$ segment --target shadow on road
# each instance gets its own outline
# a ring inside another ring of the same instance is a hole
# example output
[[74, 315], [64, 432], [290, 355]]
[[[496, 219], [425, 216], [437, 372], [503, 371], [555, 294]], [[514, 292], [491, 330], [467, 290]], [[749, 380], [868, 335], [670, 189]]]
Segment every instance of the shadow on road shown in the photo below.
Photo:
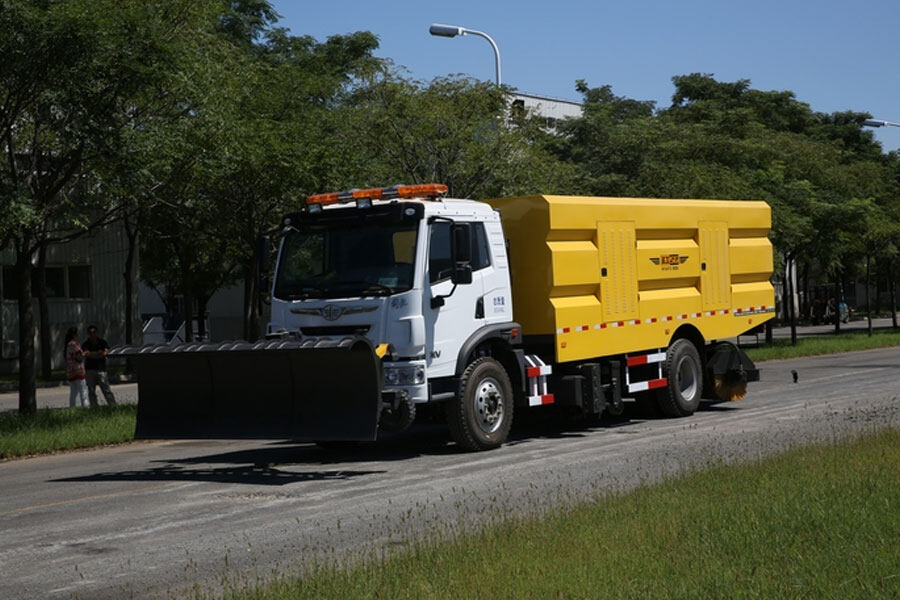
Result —
[[51, 480], [55, 482], [141, 481], [185, 481], [280, 486], [293, 483], [329, 480], [346, 480], [362, 476], [378, 474], [385, 472], [378, 470], [361, 471], [345, 470], [313, 471], [309, 472], [291, 472], [269, 467], [246, 466], [206, 469], [187, 469], [176, 466], [167, 466], [147, 470], [114, 472]]
[[[306, 482], [350, 479], [384, 473], [383, 469], [359, 469], [359, 463], [405, 461], [424, 456], [458, 456], [460, 460], [469, 460], [473, 455], [460, 451], [450, 439], [448, 429], [443, 423], [427, 422], [416, 424], [407, 431], [388, 435], [376, 442], [367, 442], [320, 445], [287, 441], [272, 441], [261, 446], [223, 452], [207, 452], [209, 441], [184, 441], [186, 458], [153, 461], [161, 466], [140, 470], [101, 473], [52, 480], [56, 482], [133, 481], [183, 481], [275, 486]], [[620, 433], [639, 432], [636, 426], [662, 418], [643, 414], [633, 403], [627, 402], [624, 414], [616, 417], [606, 415], [599, 421], [586, 421], [583, 417], [550, 408], [519, 412], [506, 445], [520, 446], [548, 439], [579, 438], [611, 432]], [[702, 403], [699, 412], [715, 412], [737, 410], [733, 404], [716, 404]], [[358, 468], [341, 469], [340, 465], [354, 466]]]

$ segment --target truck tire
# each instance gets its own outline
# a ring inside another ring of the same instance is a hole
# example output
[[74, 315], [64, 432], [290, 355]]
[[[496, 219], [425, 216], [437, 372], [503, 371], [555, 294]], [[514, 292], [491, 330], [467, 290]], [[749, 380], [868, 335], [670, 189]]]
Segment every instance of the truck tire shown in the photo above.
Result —
[[513, 415], [513, 398], [512, 387], [507, 373], [500, 363], [490, 357], [482, 357], [470, 364], [465, 370], [460, 380], [458, 393], [455, 398], [446, 402], [446, 417], [452, 439], [462, 448], [467, 451], [479, 451], [498, 447], [506, 440], [511, 427]]
[[657, 391], [657, 404], [663, 415], [670, 417], [682, 417], [691, 415], [698, 409], [703, 389], [703, 371], [699, 355], [695, 346], [688, 339], [678, 339], [668, 347], [663, 368], [664, 374], [668, 379], [667, 386]]

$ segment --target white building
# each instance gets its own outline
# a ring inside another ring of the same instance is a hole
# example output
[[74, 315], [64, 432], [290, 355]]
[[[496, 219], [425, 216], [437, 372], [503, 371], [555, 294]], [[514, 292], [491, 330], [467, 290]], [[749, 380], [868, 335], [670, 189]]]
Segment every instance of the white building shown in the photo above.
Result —
[[573, 101], [529, 94], [516, 93], [512, 94], [511, 113], [526, 110], [546, 118], [548, 129], [555, 129], [557, 121], [561, 119], [581, 117], [583, 108], [581, 103]]
[[[46, 266], [46, 283], [51, 334], [53, 368], [60, 368], [64, 365], [63, 346], [65, 331], [70, 327], [77, 327], [82, 340], [85, 336], [88, 324], [96, 324], [102, 337], [112, 345], [124, 344], [125, 320], [125, 288], [123, 274], [128, 245], [127, 239], [121, 224], [113, 224], [67, 243], [50, 246], [47, 251]], [[15, 372], [18, 368], [18, 287], [14, 269], [15, 255], [9, 248], [0, 250], [0, 372]], [[132, 305], [135, 309], [131, 329], [139, 342], [141, 324], [137, 314], [138, 298], [136, 284], [133, 288]], [[40, 357], [39, 325], [40, 317], [38, 303], [36, 298], [33, 304], [35, 327], [35, 350], [38, 361]]]

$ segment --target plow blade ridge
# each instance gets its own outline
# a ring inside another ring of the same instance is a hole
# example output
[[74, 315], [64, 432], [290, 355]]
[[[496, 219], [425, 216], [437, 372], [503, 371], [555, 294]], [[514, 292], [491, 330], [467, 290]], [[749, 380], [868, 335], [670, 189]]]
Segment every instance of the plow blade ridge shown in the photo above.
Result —
[[137, 371], [139, 399], [135, 437], [141, 439], [248, 438], [311, 440], [374, 440], [376, 436], [383, 376], [382, 367], [371, 343], [365, 337], [339, 339], [278, 342], [164, 345], [114, 348], [109, 354], [131, 357]]

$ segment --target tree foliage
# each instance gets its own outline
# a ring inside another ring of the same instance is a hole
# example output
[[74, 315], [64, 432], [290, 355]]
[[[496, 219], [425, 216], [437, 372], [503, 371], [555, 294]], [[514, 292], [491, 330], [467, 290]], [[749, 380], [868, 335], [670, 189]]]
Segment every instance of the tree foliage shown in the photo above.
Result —
[[1, 1], [0, 11], [0, 247], [14, 250], [18, 264], [22, 410], [33, 410], [33, 329], [30, 270], [45, 250], [112, 218], [121, 220], [131, 239], [129, 271], [140, 239], [142, 277], [170, 297], [181, 297], [189, 319], [220, 287], [242, 280], [245, 286], [244, 333], [251, 339], [260, 331], [253, 242], [310, 193], [348, 188], [437, 181], [448, 185], [453, 196], [473, 198], [538, 193], [766, 200], [773, 208], [772, 240], [781, 259], [796, 261], [807, 271], [832, 280], [858, 273], [864, 261], [895, 280], [900, 239], [900, 154], [884, 151], [862, 124], [869, 114], [857, 112], [818, 113], [789, 91], [757, 91], [747, 78], [725, 83], [701, 72], [675, 76], [670, 106], [618, 96], [608, 84], [592, 88], [582, 79], [574, 84], [584, 100], [582, 116], [548, 127], [544, 119], [510, 108], [510, 89], [455, 76], [424, 83], [407, 78], [388, 61], [374, 57], [378, 39], [368, 31], [333, 36], [323, 41], [286, 32], [268, 0], [218, 0], [200, 3], [128, 0]]
[[773, 207], [773, 241], [780, 256], [798, 261], [806, 273], [817, 273], [823, 281], [839, 280], [842, 275], [854, 276], [860, 269], [863, 241], [875, 235], [879, 243], [867, 245], [871, 254], [877, 246], [881, 264], [895, 263], [896, 229], [888, 213], [895, 213], [900, 197], [898, 153], [885, 154], [863, 123], [869, 114], [848, 111], [830, 114], [817, 113], [790, 92], [753, 90], [748, 79], [722, 83], [710, 75], [696, 73], [672, 78], [675, 88], [670, 106], [654, 112], [652, 103], [617, 97], [608, 86], [590, 88], [583, 82], [577, 82], [585, 103], [584, 116], [564, 123], [562, 136], [546, 146], [557, 156], [582, 170], [589, 193], [632, 196], [741, 199], [764, 199]]

